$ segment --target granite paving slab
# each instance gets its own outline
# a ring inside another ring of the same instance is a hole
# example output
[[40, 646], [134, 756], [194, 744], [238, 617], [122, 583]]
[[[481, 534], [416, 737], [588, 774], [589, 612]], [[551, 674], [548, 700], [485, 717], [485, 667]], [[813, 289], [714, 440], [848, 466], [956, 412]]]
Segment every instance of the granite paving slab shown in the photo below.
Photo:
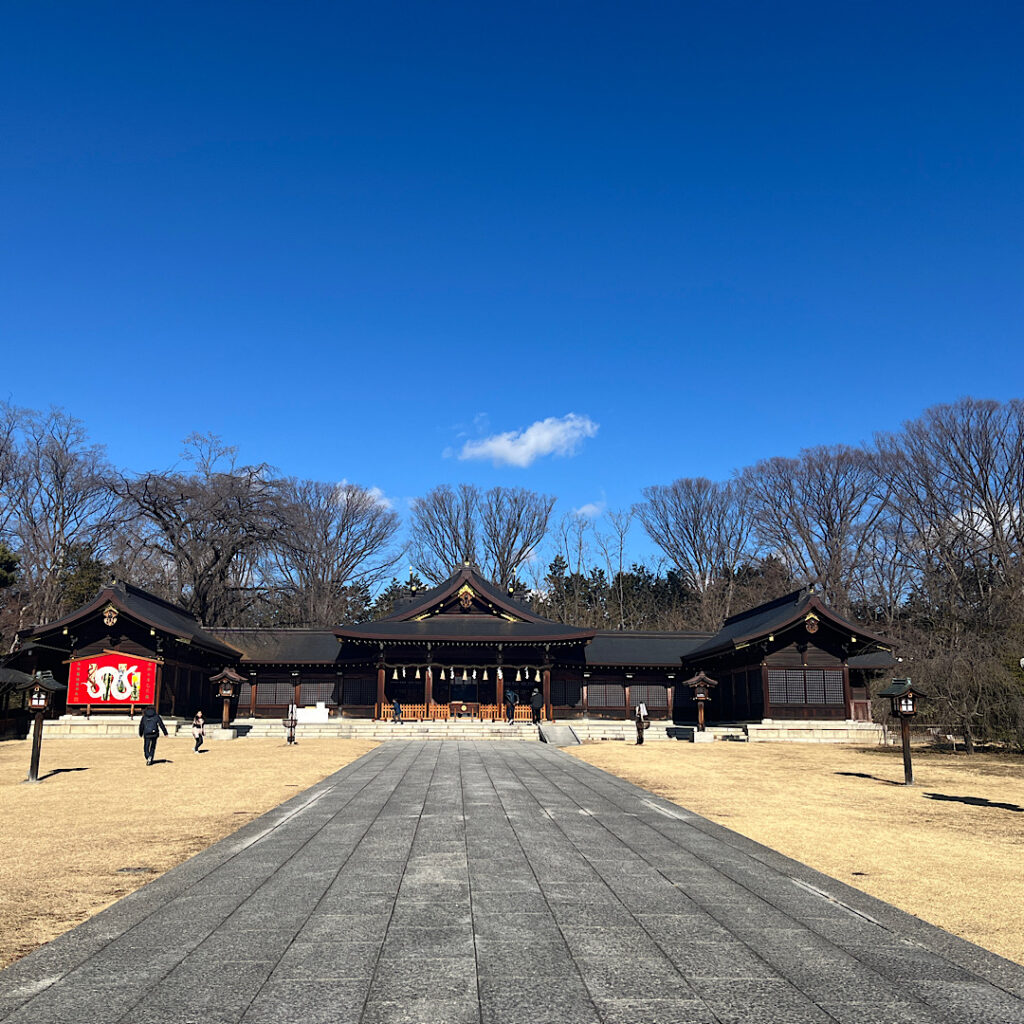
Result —
[[0, 1021], [21, 1024], [328, 1024], [614, 1024], [835, 1023], [852, 1024], [1024, 1024], [1024, 969], [551, 747], [464, 741], [407, 741], [378, 748], [0, 973]]

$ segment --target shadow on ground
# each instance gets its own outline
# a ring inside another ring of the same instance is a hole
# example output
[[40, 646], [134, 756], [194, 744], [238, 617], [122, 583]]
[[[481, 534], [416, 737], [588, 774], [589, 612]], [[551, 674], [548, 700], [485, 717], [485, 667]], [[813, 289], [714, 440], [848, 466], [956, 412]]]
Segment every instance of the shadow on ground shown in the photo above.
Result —
[[38, 781], [42, 781], [53, 776], [65, 773], [79, 772], [91, 770], [87, 767], [75, 767], [71, 768], [60, 768], [54, 769], [40, 776], [39, 777]]
[[858, 772], [840, 771], [833, 774], [840, 776], [853, 777], [871, 780], [887, 785], [897, 786], [903, 784], [890, 779], [886, 779], [867, 773]]
[[991, 801], [986, 798], [967, 796], [957, 796], [935, 793], [924, 793], [926, 798], [939, 801], [952, 802], [958, 802], [973, 806], [997, 809], [1002, 809], [1017, 813], [1024, 813], [1024, 808], [1019, 805], [1010, 803]]

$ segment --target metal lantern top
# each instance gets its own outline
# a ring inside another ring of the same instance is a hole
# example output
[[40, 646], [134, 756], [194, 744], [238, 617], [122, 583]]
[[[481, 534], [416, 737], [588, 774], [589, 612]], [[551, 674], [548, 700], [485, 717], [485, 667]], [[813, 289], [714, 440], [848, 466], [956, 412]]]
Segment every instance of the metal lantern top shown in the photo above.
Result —
[[913, 716], [917, 710], [917, 699], [927, 697], [921, 691], [914, 688], [910, 678], [893, 679], [890, 685], [879, 692], [878, 696], [890, 698], [892, 713], [898, 716]]
[[711, 699], [711, 690], [718, 685], [718, 681], [710, 678], [702, 671], [691, 679], [684, 681], [682, 685], [690, 687], [693, 691], [694, 699], [698, 701], [706, 701]]
[[247, 680], [228, 666], [220, 672], [210, 678], [210, 682], [218, 687], [217, 694], [219, 696], [228, 698], [234, 696], [237, 686]]
[[28, 699], [29, 707], [34, 710], [45, 710], [49, 705], [53, 696], [58, 692], [66, 690], [67, 686], [57, 681], [49, 671], [37, 672], [25, 682], [19, 684], [17, 689], [21, 691], [28, 691]]

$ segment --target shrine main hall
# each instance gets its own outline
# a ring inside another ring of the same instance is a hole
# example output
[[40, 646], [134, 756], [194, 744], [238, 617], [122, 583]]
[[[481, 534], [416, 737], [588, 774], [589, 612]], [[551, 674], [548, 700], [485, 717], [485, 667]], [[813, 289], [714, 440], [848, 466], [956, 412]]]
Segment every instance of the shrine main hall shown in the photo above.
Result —
[[834, 612], [811, 590], [796, 591], [728, 618], [718, 633], [609, 631], [579, 628], [544, 619], [465, 565], [438, 587], [409, 595], [383, 620], [321, 628], [228, 628], [204, 624], [180, 607], [121, 581], [106, 586], [91, 602], [56, 621], [21, 631], [17, 651], [5, 660], [5, 667], [31, 673], [46, 669], [69, 688], [54, 713], [93, 714], [155, 704], [163, 715], [190, 717], [199, 707], [213, 720], [222, 718], [222, 693], [230, 692], [229, 719], [282, 717], [290, 706], [315, 710], [326, 718], [391, 716], [391, 702], [399, 700], [406, 718], [502, 718], [505, 695], [514, 690], [525, 715], [534, 689], [542, 694], [546, 719], [627, 718], [643, 702], [652, 718], [688, 723], [697, 719], [692, 687], [684, 684], [701, 673], [716, 683], [706, 710], [710, 722], [759, 722], [763, 720], [870, 720], [869, 678], [894, 662], [887, 642]]

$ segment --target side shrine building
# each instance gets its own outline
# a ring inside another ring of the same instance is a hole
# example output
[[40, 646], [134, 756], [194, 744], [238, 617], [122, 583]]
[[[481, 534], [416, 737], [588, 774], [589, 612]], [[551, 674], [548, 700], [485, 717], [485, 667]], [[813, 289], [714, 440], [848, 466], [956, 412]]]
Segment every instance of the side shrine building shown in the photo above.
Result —
[[386, 717], [397, 698], [406, 717], [502, 717], [505, 694], [514, 690], [526, 716], [534, 689], [542, 694], [547, 719], [630, 718], [637, 703], [645, 703], [651, 716], [685, 723], [697, 721], [696, 704], [687, 681], [702, 672], [717, 682], [707, 712], [709, 722], [745, 722], [778, 719], [871, 720], [867, 678], [894, 663], [888, 642], [833, 612], [811, 590], [800, 590], [729, 618], [717, 634], [599, 631], [564, 625], [538, 616], [466, 565], [440, 586], [410, 597], [383, 620], [331, 628], [224, 628], [204, 625], [188, 612], [126, 583], [111, 583], [88, 604], [57, 621], [20, 632], [18, 650], [5, 660], [5, 667], [29, 673], [46, 669], [67, 686], [67, 713], [90, 714], [154, 703], [164, 715], [190, 716], [201, 707], [212, 721], [222, 718], [217, 682], [231, 678], [230, 718], [282, 717], [291, 705], [327, 716]]

